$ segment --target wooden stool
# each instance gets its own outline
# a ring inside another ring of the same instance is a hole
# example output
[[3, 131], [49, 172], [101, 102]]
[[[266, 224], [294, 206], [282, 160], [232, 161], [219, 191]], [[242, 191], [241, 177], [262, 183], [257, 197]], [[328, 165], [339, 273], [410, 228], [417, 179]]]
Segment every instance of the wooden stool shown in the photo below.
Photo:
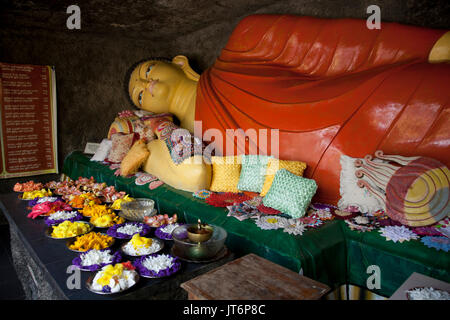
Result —
[[181, 284], [181, 287], [187, 291], [189, 300], [278, 300], [282, 299], [291, 300], [318, 300], [331, 289], [328, 286], [298, 274], [288, 269], [260, 257], [254, 254], [249, 254]]

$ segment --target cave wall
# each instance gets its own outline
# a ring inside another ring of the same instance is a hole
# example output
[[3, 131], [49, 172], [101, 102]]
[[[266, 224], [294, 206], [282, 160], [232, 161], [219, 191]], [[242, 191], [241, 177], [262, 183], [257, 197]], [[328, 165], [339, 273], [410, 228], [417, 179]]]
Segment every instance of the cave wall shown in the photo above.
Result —
[[244, 0], [234, 1], [178, 0], [134, 1], [124, 0], [119, 2], [102, 0], [83, 1], [77, 2], [81, 9], [81, 30], [68, 30], [65, 25], [68, 15], [65, 10], [72, 1], [53, 1], [2, 1], [0, 13], [0, 61], [13, 63], [51, 65], [56, 66], [58, 115], [58, 159], [61, 168], [65, 156], [74, 150], [83, 150], [86, 142], [99, 142], [106, 136], [109, 126], [117, 112], [130, 107], [123, 89], [123, 81], [126, 70], [135, 62], [144, 58], [155, 56], [172, 57], [180, 53], [190, 58], [192, 67], [200, 73], [214, 62], [237, 23], [245, 16], [256, 13], [293, 14], [332, 18], [367, 18], [366, 7], [372, 4], [380, 5], [382, 20], [435, 28], [450, 28], [448, 20], [449, 12], [449, 0], [379, 0], [344, 1], [328, 0]]

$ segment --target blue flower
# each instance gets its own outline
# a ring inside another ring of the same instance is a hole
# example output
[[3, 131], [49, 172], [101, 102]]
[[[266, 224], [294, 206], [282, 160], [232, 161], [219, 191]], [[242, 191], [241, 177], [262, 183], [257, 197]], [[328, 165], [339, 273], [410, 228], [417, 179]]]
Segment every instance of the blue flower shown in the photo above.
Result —
[[430, 248], [433, 248], [437, 250], [442, 250], [446, 252], [448, 252], [450, 248], [450, 239], [446, 237], [438, 236], [426, 236], [421, 239], [421, 242], [425, 245]]

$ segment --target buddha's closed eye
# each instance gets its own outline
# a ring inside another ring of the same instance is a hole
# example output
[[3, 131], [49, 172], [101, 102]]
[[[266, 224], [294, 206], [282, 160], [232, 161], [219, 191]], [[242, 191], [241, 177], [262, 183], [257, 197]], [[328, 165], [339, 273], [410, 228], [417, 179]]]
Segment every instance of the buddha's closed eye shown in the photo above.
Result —
[[140, 91], [138, 98], [138, 102], [142, 107], [142, 103], [143, 91]]
[[149, 75], [154, 66], [154, 64], [150, 64], [147, 69], [146, 74], [145, 74], [148, 79], [148, 77]]

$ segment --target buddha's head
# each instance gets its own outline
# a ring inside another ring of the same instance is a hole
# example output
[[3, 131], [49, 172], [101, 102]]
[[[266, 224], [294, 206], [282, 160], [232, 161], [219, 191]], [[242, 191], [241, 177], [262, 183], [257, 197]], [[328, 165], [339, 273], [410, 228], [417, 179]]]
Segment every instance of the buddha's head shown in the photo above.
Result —
[[169, 112], [171, 103], [177, 89], [183, 82], [195, 80], [198, 81], [199, 76], [190, 68], [186, 57], [182, 56], [176, 56], [172, 61], [165, 59], [151, 59], [140, 62], [131, 68], [126, 81], [128, 84], [127, 91], [131, 100], [135, 106], [141, 109], [157, 113]]

